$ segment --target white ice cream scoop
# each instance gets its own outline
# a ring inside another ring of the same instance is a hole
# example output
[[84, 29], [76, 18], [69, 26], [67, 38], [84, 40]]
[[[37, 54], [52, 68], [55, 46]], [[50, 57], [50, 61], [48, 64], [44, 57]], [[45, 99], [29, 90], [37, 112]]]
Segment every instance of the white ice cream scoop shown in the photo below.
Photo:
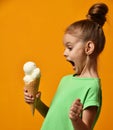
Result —
[[30, 61], [28, 62], [27, 62], [24, 64], [23, 69], [26, 75], [27, 74], [31, 74], [34, 69], [36, 68], [36, 64], [34, 62]]
[[25, 63], [23, 67], [23, 68], [25, 75], [23, 79], [25, 83], [28, 83], [34, 80], [35, 80], [35, 79], [40, 77], [40, 70], [36, 65], [34, 62], [30, 61], [29, 61]]

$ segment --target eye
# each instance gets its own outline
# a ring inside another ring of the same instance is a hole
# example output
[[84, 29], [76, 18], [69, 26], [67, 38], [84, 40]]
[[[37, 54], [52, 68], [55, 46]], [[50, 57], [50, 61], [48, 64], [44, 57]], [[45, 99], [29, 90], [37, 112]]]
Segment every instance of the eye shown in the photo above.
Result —
[[68, 47], [68, 48], [71, 52], [72, 48], [72, 47]]

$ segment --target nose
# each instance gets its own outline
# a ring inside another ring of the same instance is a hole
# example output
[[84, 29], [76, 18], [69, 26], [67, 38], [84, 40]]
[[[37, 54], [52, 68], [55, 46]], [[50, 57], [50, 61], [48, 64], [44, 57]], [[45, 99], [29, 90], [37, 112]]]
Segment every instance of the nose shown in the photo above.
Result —
[[64, 52], [64, 56], [67, 57], [68, 55], [67, 53], [67, 49], [65, 49]]

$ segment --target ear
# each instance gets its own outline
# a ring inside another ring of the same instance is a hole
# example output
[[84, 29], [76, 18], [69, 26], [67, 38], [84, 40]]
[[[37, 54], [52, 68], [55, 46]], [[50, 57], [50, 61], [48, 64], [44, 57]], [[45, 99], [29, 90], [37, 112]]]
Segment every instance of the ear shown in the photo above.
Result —
[[92, 41], [88, 41], [85, 46], [85, 51], [86, 55], [90, 55], [94, 52], [95, 46], [93, 42]]

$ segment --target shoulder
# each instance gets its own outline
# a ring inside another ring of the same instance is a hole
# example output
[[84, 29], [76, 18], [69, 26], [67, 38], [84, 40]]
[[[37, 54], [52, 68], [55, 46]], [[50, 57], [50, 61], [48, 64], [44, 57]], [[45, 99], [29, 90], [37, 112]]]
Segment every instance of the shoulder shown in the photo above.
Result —
[[90, 89], [94, 90], [92, 91], [97, 91], [101, 90], [101, 83], [100, 79], [96, 78], [94, 79], [90, 82]]
[[66, 84], [70, 82], [73, 77], [73, 75], [71, 73], [70, 75], [66, 75], [62, 77], [59, 83], [59, 85]]
[[[90, 80], [88, 85], [85, 87], [87, 87], [86, 91], [87, 89], [87, 95], [90, 95], [92, 97], [97, 96], [101, 94], [101, 86], [100, 79], [96, 78], [98, 79], [95, 78]], [[89, 99], [90, 99], [90, 98], [89, 97]]]
[[71, 74], [70, 75], [66, 75], [61, 78], [61, 80], [65, 80], [70, 79], [74, 76]]

